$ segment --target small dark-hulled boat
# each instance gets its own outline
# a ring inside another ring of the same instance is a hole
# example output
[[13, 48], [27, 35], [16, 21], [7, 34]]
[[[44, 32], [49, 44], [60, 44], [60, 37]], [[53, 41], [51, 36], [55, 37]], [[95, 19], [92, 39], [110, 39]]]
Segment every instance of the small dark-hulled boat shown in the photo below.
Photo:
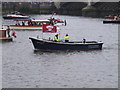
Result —
[[116, 24], [120, 24], [120, 20], [105, 20], [104, 19], [103, 24], [112, 23]]
[[46, 40], [39, 39], [30, 37], [29, 40], [30, 38], [32, 42], [35, 49], [36, 50], [43, 50], [47, 51], [52, 50], [71, 50], [69, 51], [73, 50], [71, 51], [76, 50], [101, 50], [102, 48], [103, 43], [102, 42], [92, 41], [87, 41], [83, 43], [82, 41], [77, 42], [79, 41], [71, 42], [57, 42]]
[[111, 20], [105, 20], [104, 19], [103, 24], [110, 24], [108, 23], [112, 24], [110, 23], [116, 24], [120, 24], [120, 16], [118, 15], [114, 16], [108, 15], [110, 16], [105, 16], [105, 17], [110, 19], [111, 17]]

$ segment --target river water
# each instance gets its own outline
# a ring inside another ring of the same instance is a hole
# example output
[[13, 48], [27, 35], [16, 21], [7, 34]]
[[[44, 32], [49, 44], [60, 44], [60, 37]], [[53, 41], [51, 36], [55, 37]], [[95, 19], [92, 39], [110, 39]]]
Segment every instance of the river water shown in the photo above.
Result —
[[[34, 51], [34, 47], [29, 39], [29, 37], [36, 37], [38, 34], [40, 38], [41, 37], [48, 38], [48, 36], [54, 37], [52, 36], [55, 34], [49, 35], [51, 34], [44, 34], [39, 30], [35, 31], [25, 30], [17, 31], [16, 29], [17, 34], [17, 38], [12, 42], [10, 42], [2, 43], [2, 84], [3, 88], [117, 88], [118, 86], [118, 25], [116, 24], [104, 24], [102, 23], [103, 19], [89, 18], [82, 17], [78, 16], [68, 16], [56, 15], [57, 18], [67, 19], [67, 26], [63, 26], [59, 28], [61, 28], [60, 34], [60, 38], [63, 39], [63, 38], [66, 33], [69, 34], [70, 40], [70, 41], [77, 40], [81, 40], [86, 37], [86, 40], [95, 40], [102, 41], [104, 42], [102, 50], [90, 51], [86, 51], [62, 52], [64, 51], [56, 52], [50, 52]], [[45, 19], [50, 17], [52, 15], [31, 15], [32, 18], [39, 19]], [[10, 24], [14, 22], [12, 21], [4, 21], [3, 19], [3, 24]]]

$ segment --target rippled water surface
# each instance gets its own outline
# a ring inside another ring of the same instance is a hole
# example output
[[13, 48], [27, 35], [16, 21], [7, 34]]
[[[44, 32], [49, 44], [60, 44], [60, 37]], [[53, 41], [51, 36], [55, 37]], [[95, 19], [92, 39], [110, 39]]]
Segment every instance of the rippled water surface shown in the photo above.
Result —
[[[67, 21], [67, 26], [60, 27], [61, 29], [60, 33], [60, 37], [62, 40], [64, 36], [67, 32], [68, 33], [71, 41], [74, 40], [83, 40], [81, 39], [85, 38], [88, 40], [94, 40], [103, 41], [104, 43], [103, 48], [102, 50], [90, 51], [82, 51], [66, 52], [62, 51], [58, 52], [50, 52], [34, 51], [34, 47], [29, 39], [29, 37], [36, 37], [38, 34], [40, 38], [41, 37], [48, 38], [48, 36], [54, 37], [54, 34], [50, 35], [51, 34], [42, 34], [42, 32], [38, 30], [36, 31], [32, 31], [26, 30], [22, 31], [16, 31], [17, 33], [17, 38], [12, 42], [10, 42], [2, 43], [2, 58], [3, 82], [3, 88], [22, 88], [20, 87], [27, 88], [117, 88], [118, 86], [118, 25], [114, 24], [104, 24], [102, 23], [103, 19], [90, 18], [86, 18], [78, 16], [63, 16], [57, 15], [56, 17], [64, 19], [68, 20]], [[36, 19], [45, 19], [50, 17], [50, 15], [32, 15], [31, 17], [35, 18]], [[3, 24], [9, 24], [14, 23], [11, 21], [4, 21], [3, 19]]]

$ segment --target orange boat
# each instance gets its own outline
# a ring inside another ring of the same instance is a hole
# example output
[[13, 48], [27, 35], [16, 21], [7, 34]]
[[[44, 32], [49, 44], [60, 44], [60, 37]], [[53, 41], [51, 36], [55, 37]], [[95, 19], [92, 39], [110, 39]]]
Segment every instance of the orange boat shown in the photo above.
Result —
[[0, 29], [0, 41], [12, 41], [12, 37], [8, 37], [6, 33], [7, 33], [6, 29]]

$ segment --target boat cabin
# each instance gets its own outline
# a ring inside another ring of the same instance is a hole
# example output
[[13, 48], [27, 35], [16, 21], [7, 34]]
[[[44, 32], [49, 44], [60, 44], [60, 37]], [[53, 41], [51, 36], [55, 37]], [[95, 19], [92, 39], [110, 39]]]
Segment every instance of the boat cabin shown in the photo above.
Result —
[[16, 24], [14, 25], [19, 26], [24, 26], [28, 23], [26, 22], [31, 22], [31, 19], [14, 19], [15, 22], [16, 20]]
[[16, 21], [16, 24], [14, 25], [19, 26], [39, 26], [40, 25], [41, 26], [43, 24], [49, 24], [51, 22], [48, 20], [39, 20], [27, 19], [17, 19], [13, 20]]
[[39, 25], [46, 24], [50, 24], [50, 21], [48, 20], [32, 20], [31, 22], [34, 24]]

